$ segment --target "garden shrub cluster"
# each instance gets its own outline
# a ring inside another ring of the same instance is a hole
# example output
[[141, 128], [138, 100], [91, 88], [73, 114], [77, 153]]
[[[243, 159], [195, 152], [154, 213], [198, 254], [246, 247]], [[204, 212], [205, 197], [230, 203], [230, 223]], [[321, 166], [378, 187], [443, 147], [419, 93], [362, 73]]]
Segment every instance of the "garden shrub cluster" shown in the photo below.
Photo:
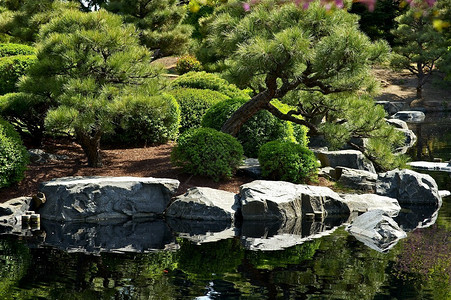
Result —
[[215, 74], [204, 72], [190, 72], [178, 77], [171, 85], [175, 88], [179, 87], [190, 88], [203, 89], [207, 89], [219, 92], [231, 98], [239, 98], [250, 99], [248, 92], [240, 89], [226, 80], [222, 78]]
[[134, 145], [138, 144], [143, 145], [148, 145], [161, 144], [177, 138], [180, 121], [180, 108], [174, 97], [165, 93], [157, 96], [137, 95], [127, 96], [117, 103], [115, 110], [116, 112], [113, 121], [114, 126], [113, 131], [105, 134], [103, 141], [108, 143]]
[[[249, 157], [257, 157], [260, 147], [267, 142], [279, 139], [294, 141], [293, 129], [291, 124], [287, 122], [278, 119], [266, 110], [262, 110], [256, 114], [243, 125], [238, 134], [237, 138], [243, 146], [244, 154]], [[220, 130], [222, 126], [233, 113], [248, 100], [242, 99], [229, 99], [221, 102], [211, 107], [205, 114], [201, 122], [202, 127], [208, 127]]]
[[21, 76], [25, 75], [26, 70], [36, 61], [36, 55], [16, 55], [12, 56], [0, 57], [0, 95], [13, 92], [17, 92], [16, 84]]
[[178, 143], [173, 149], [171, 156], [171, 161], [177, 166], [183, 167], [186, 172], [196, 175], [201, 175], [210, 177], [217, 181], [223, 178], [230, 178], [242, 161], [243, 153], [243, 149], [239, 142], [232, 136], [215, 130], [210, 128], [197, 128], [195, 129], [190, 129], [180, 136]]
[[301, 145], [292, 142], [284, 141], [271, 141], [262, 146], [260, 149], [258, 157], [262, 170], [262, 176], [274, 180], [282, 180], [297, 183], [301, 183], [314, 176], [318, 167], [316, 158], [313, 152]]
[[26, 148], [23, 146], [22, 141], [18, 133], [14, 130], [13, 126], [3, 119], [0, 119], [0, 188], [6, 187], [23, 179], [28, 161], [28, 154]]
[[199, 127], [203, 116], [210, 107], [215, 104], [228, 99], [227, 96], [219, 92], [207, 89], [185, 88], [177, 88], [170, 91], [170, 94], [174, 96], [180, 106], [181, 112], [181, 123], [180, 132], [182, 133], [191, 128], [195, 128]]
[[194, 56], [190, 55], [187, 55], [180, 57], [177, 61], [175, 69], [178, 74], [184, 74], [193, 71], [201, 71], [202, 69], [201, 63]]
[[22, 44], [6, 43], [2, 44], [0, 44], [0, 57], [14, 56], [19, 55], [33, 55], [36, 53], [36, 49], [34, 47]]

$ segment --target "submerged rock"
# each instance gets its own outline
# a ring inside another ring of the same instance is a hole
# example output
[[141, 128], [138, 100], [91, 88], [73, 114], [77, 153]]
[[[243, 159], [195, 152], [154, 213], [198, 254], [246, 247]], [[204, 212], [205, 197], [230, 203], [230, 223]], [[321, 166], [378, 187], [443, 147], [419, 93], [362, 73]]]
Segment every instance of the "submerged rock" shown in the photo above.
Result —
[[385, 173], [379, 174], [376, 186], [376, 193], [380, 195], [396, 198], [401, 205], [406, 204], [425, 204], [437, 206], [440, 206], [442, 201], [438, 191], [438, 187], [434, 179], [430, 175], [418, 173], [414, 171], [405, 169], [401, 170], [396, 169]]
[[191, 188], [183, 195], [176, 197], [174, 201], [167, 209], [165, 215], [168, 217], [195, 220], [224, 220], [233, 221], [239, 207], [239, 196], [230, 192], [204, 187], [194, 187], [196, 188]]
[[339, 214], [348, 215], [350, 211], [339, 195], [326, 187], [299, 185], [282, 181], [266, 181], [258, 180], [241, 186], [240, 190], [242, 206], [241, 208], [243, 220], [283, 220], [299, 218], [307, 214], [312, 214], [318, 219], [322, 219], [329, 215]]
[[367, 246], [377, 251], [382, 252], [388, 251], [391, 248], [401, 239], [406, 237], [406, 234], [391, 217], [387, 216], [383, 210], [373, 210], [363, 214], [355, 219], [354, 221], [346, 230], [354, 236], [358, 240], [362, 242]]
[[62, 221], [80, 221], [95, 222], [103, 220], [151, 217], [157, 215], [161, 215], [166, 208], [178, 188], [179, 182], [173, 179], [166, 179], [130, 177], [66, 177], [45, 182], [40, 185], [40, 191], [45, 194], [47, 201], [39, 210], [42, 219]]

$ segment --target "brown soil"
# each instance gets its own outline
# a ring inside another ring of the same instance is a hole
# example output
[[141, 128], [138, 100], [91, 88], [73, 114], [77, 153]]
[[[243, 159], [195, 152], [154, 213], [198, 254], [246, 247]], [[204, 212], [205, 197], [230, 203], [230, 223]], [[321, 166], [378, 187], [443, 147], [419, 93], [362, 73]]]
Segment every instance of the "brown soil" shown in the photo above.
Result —
[[239, 186], [252, 180], [251, 178], [240, 176], [236, 176], [229, 180], [224, 180], [219, 182], [215, 182], [209, 178], [201, 176], [193, 176], [185, 173], [179, 168], [173, 166], [170, 162], [170, 155], [173, 145], [173, 143], [153, 147], [122, 149], [106, 149], [102, 151], [105, 165], [101, 168], [92, 168], [87, 166], [87, 163], [81, 148], [73, 142], [66, 140], [61, 141], [49, 140], [44, 143], [43, 150], [48, 153], [66, 155], [70, 158], [66, 160], [53, 161], [45, 164], [30, 164], [25, 174], [25, 179], [18, 184], [7, 188], [0, 189], [0, 203], [16, 197], [25, 196], [32, 196], [37, 192], [39, 183], [56, 178], [70, 176], [127, 176], [169, 178], [180, 180], [180, 186], [177, 194], [183, 194], [188, 188], [198, 186], [215, 188], [237, 193], [239, 192]]

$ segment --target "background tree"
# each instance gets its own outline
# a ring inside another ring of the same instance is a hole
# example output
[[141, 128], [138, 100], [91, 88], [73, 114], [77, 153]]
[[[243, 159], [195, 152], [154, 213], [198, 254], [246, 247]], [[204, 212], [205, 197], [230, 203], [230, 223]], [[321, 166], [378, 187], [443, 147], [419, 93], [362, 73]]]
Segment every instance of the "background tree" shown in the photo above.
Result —
[[109, 11], [122, 15], [125, 22], [134, 24], [140, 31], [140, 37], [142, 44], [154, 51], [157, 51], [154, 56], [164, 56], [183, 53], [187, 48], [189, 40], [192, 30], [191, 26], [182, 24], [187, 11], [185, 5], [179, 5], [178, 0], [134, 0], [130, 1], [122, 0], [110, 0], [103, 6]]
[[432, 11], [430, 10], [425, 13], [420, 13], [410, 8], [408, 11], [396, 19], [399, 25], [393, 32], [395, 36], [395, 42], [400, 45], [394, 48], [395, 54], [392, 59], [391, 65], [398, 69], [407, 69], [417, 77], [416, 94], [416, 98], [422, 98], [422, 91], [424, 84], [428, 81], [440, 59], [447, 53], [448, 44], [444, 35], [433, 27], [433, 20]]
[[45, 97], [55, 107], [47, 113], [46, 125], [53, 128], [73, 130], [77, 141], [82, 147], [87, 156], [89, 166], [98, 167], [102, 165], [100, 153], [100, 139], [105, 131], [111, 130], [113, 117], [117, 104], [130, 96], [154, 95], [158, 88], [158, 71], [150, 64], [151, 56], [147, 49], [139, 45], [139, 41], [134, 25], [123, 25], [121, 17], [102, 10], [96, 12], [86, 13], [75, 10], [67, 10], [41, 28], [37, 45], [37, 62], [29, 69], [29, 75], [21, 84], [21, 90], [39, 96]]
[[[234, 83], [243, 88], [251, 88], [254, 92], [254, 96], [231, 116], [221, 130], [234, 136], [243, 124], [258, 111], [265, 109], [282, 119], [307, 126], [311, 135], [334, 131], [349, 132], [347, 138], [355, 136], [379, 139], [386, 139], [395, 132], [383, 121], [384, 113], [382, 109], [375, 107], [372, 99], [364, 96], [374, 91], [376, 84], [370, 73], [371, 64], [381, 60], [388, 51], [388, 46], [382, 42], [372, 42], [358, 30], [358, 17], [343, 10], [328, 11], [317, 2], [310, 4], [309, 9], [302, 9], [293, 4], [279, 4], [275, 1], [262, 1], [247, 12], [242, 9], [240, 2], [232, 1], [218, 8], [211, 18], [204, 21], [207, 34], [202, 43], [199, 57], [207, 68], [219, 70]], [[350, 106], [357, 107], [356, 103], [365, 103], [366, 113], [365, 125], [357, 120], [362, 117], [348, 113]], [[281, 112], [270, 102], [274, 99], [278, 99], [297, 108], [285, 113]], [[384, 153], [389, 153], [393, 150], [388, 143]], [[301, 93], [289, 99], [288, 93]], [[373, 158], [385, 156], [372, 154]]]

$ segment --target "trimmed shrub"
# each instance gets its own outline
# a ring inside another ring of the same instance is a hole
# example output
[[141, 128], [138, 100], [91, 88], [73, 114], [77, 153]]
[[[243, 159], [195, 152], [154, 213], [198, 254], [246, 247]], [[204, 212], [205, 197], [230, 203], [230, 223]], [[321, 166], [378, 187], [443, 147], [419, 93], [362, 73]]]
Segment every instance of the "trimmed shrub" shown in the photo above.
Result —
[[0, 115], [14, 126], [17, 131], [31, 139], [34, 146], [39, 148], [44, 134], [44, 122], [49, 105], [50, 105], [46, 99], [39, 96], [25, 93], [8, 93], [0, 97]]
[[17, 92], [17, 89], [16, 85], [20, 77], [24, 75], [28, 68], [37, 60], [36, 56], [32, 55], [15, 55], [17, 56], [0, 57], [0, 95], [13, 92]]
[[215, 74], [204, 72], [190, 72], [180, 76], [171, 83], [172, 87], [176, 88], [179, 87], [190, 88], [203, 89], [207, 89], [219, 92], [231, 98], [237, 98], [250, 99], [248, 92], [242, 90], [231, 84], [226, 80], [222, 78]]
[[117, 113], [113, 120], [114, 128], [112, 133], [106, 133], [103, 137], [103, 141], [107, 143], [135, 145], [137, 144], [142, 145], [161, 144], [177, 138], [180, 121], [180, 109], [176, 100], [169, 93], [156, 96], [138, 95], [131, 95], [124, 98], [124, 101], [118, 101], [118, 105], [115, 109]]
[[176, 72], [181, 75], [192, 71], [201, 71], [202, 67], [201, 68], [201, 64], [195, 57], [191, 55], [186, 55], [181, 57], [177, 60], [177, 62], [175, 68]]
[[[294, 139], [292, 125], [277, 118], [267, 111], [263, 110], [256, 114], [243, 125], [237, 135], [237, 138], [243, 146], [244, 154], [249, 157], [257, 157], [261, 146], [270, 141], [280, 139], [293, 141]], [[221, 102], [211, 107], [205, 114], [201, 122], [201, 126], [220, 130], [222, 126], [235, 111], [244, 104], [248, 100], [240, 99], [229, 99]]]
[[316, 173], [317, 163], [314, 153], [307, 148], [301, 145], [295, 143], [283, 141], [271, 141], [262, 146], [260, 149], [258, 157], [262, 171], [262, 176], [274, 180], [278, 180], [289, 181], [295, 183], [299, 183], [304, 182]]
[[229, 98], [225, 95], [216, 91], [206, 89], [184, 88], [178, 88], [168, 92], [175, 97], [180, 106], [181, 112], [181, 123], [180, 132], [182, 133], [191, 128], [196, 128], [200, 127], [201, 120], [206, 111], [213, 105]]
[[0, 57], [12, 56], [21, 55], [32, 55], [36, 54], [36, 49], [33, 47], [27, 45], [21, 44], [7, 43], [3, 43], [5, 44], [0, 44]]
[[178, 143], [173, 149], [171, 156], [171, 161], [177, 166], [183, 167], [186, 172], [196, 175], [202, 175], [210, 177], [217, 181], [222, 178], [230, 178], [242, 161], [243, 149], [239, 142], [232, 136], [215, 130], [210, 128], [198, 128], [194, 129], [190, 129], [180, 136]]
[[23, 145], [22, 141], [18, 133], [14, 130], [13, 126], [4, 120], [0, 118], [0, 188], [6, 187], [23, 179], [28, 161], [28, 153], [26, 149]]

